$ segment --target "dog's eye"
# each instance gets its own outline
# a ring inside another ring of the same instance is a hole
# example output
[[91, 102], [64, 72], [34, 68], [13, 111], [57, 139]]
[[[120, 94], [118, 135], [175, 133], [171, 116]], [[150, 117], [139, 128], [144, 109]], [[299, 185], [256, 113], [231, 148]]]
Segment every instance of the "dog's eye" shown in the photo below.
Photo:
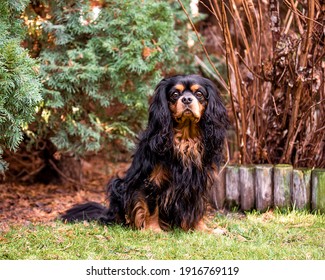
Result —
[[171, 98], [176, 99], [180, 96], [179, 92], [176, 91], [171, 94]]
[[199, 91], [197, 91], [196, 94], [196, 96], [200, 99], [204, 97], [203, 93]]

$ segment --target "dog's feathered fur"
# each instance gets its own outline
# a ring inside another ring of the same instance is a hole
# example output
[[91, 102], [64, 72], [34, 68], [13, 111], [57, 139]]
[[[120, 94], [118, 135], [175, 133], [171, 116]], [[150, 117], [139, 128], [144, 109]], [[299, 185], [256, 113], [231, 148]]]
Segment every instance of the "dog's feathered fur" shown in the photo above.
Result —
[[138, 229], [152, 229], [156, 231], [176, 227], [180, 227], [185, 230], [204, 228], [202, 221], [206, 212], [212, 188], [216, 187], [217, 179], [217, 171], [222, 159], [222, 149], [228, 122], [226, 110], [214, 85], [210, 80], [197, 75], [189, 75], [187, 76], [176, 76], [164, 79], [157, 85], [149, 110], [149, 118], [147, 128], [141, 136], [130, 167], [124, 177], [114, 179], [108, 184], [109, 208], [92, 202], [76, 206], [65, 213], [61, 218], [68, 221], [83, 220], [97, 220], [105, 224], [118, 223], [125, 224]]

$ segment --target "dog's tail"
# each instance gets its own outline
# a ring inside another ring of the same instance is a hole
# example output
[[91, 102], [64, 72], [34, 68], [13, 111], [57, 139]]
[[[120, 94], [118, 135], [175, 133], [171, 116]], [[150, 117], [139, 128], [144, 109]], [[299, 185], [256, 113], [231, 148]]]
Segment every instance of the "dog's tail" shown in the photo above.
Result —
[[109, 208], [107, 208], [100, 204], [95, 202], [88, 202], [88, 203], [77, 205], [68, 210], [62, 215], [61, 214], [60, 219], [67, 222], [88, 221], [97, 221], [105, 223], [114, 223], [115, 221], [115, 215], [111, 212]]
[[123, 185], [123, 180], [117, 178], [112, 180], [108, 185], [107, 193], [109, 198], [109, 206], [108, 208], [98, 203], [94, 202], [90, 202], [83, 204], [77, 205], [68, 210], [62, 215], [59, 218], [63, 221], [69, 222], [86, 221], [97, 221], [104, 224], [111, 224], [115, 223], [122, 224], [126, 224], [126, 217], [124, 209], [124, 196], [125, 188]]
[[83, 204], [77, 205], [68, 210], [62, 215], [59, 217], [62, 221], [67, 222], [93, 221], [97, 221], [103, 224], [126, 224], [126, 221], [124, 211], [120, 203], [117, 204], [115, 200], [111, 201], [112, 205], [108, 208], [98, 203], [94, 202], [90, 202]]
[[110, 199], [109, 206], [108, 208], [98, 203], [94, 202], [90, 202], [83, 204], [77, 205], [68, 210], [59, 218], [63, 221], [69, 222], [86, 221], [97, 221], [104, 224], [111, 224], [115, 223], [122, 224], [126, 224], [126, 218], [124, 208], [124, 189], [121, 179], [118, 178], [111, 181], [108, 185], [108, 195]]

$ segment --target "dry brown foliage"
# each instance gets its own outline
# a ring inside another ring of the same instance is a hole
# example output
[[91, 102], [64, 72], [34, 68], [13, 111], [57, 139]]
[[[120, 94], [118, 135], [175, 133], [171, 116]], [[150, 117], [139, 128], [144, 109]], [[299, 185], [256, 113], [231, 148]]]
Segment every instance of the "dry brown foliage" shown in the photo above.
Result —
[[[303, 1], [289, 0], [281, 1], [273, 0], [269, 1], [257, 0], [208, 0], [199, 2], [209, 14], [212, 24], [209, 28], [210, 38], [214, 38], [219, 57], [227, 65], [227, 78], [222, 77], [214, 65], [212, 67], [219, 85], [227, 91], [231, 110], [231, 116], [235, 132], [235, 148], [238, 152], [238, 156], [234, 159], [239, 163], [289, 163], [295, 166], [308, 167], [325, 167], [325, 155], [324, 151], [325, 133], [325, 86], [324, 82], [325, 72], [324, 46], [325, 42], [324, 30], [325, 18], [325, 1], [315, 0]], [[207, 48], [202, 44], [211, 65], [212, 50], [209, 54]], [[193, 29], [197, 28], [192, 24]]]

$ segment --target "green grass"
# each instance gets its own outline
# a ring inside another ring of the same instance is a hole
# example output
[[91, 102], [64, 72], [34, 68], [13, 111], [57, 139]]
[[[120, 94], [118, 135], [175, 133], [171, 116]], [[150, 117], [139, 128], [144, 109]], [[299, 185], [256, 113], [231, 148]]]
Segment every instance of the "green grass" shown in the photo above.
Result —
[[245, 216], [234, 214], [216, 216], [212, 223], [227, 230], [227, 234], [219, 236], [212, 234], [197, 232], [183, 232], [178, 230], [167, 233], [157, 234], [146, 231], [137, 231], [118, 226], [106, 227], [95, 223], [85, 224], [64, 224], [60, 222], [56, 222], [50, 225], [32, 225], [25, 227], [13, 227], [8, 231], [0, 235], [0, 259], [124, 259], [163, 259], [167, 260], [178, 259], [233, 259], [237, 260], [248, 259], [325, 259], [325, 215], [313, 214], [303, 212], [293, 211], [288, 213], [270, 212], [262, 214], [250, 213]]

